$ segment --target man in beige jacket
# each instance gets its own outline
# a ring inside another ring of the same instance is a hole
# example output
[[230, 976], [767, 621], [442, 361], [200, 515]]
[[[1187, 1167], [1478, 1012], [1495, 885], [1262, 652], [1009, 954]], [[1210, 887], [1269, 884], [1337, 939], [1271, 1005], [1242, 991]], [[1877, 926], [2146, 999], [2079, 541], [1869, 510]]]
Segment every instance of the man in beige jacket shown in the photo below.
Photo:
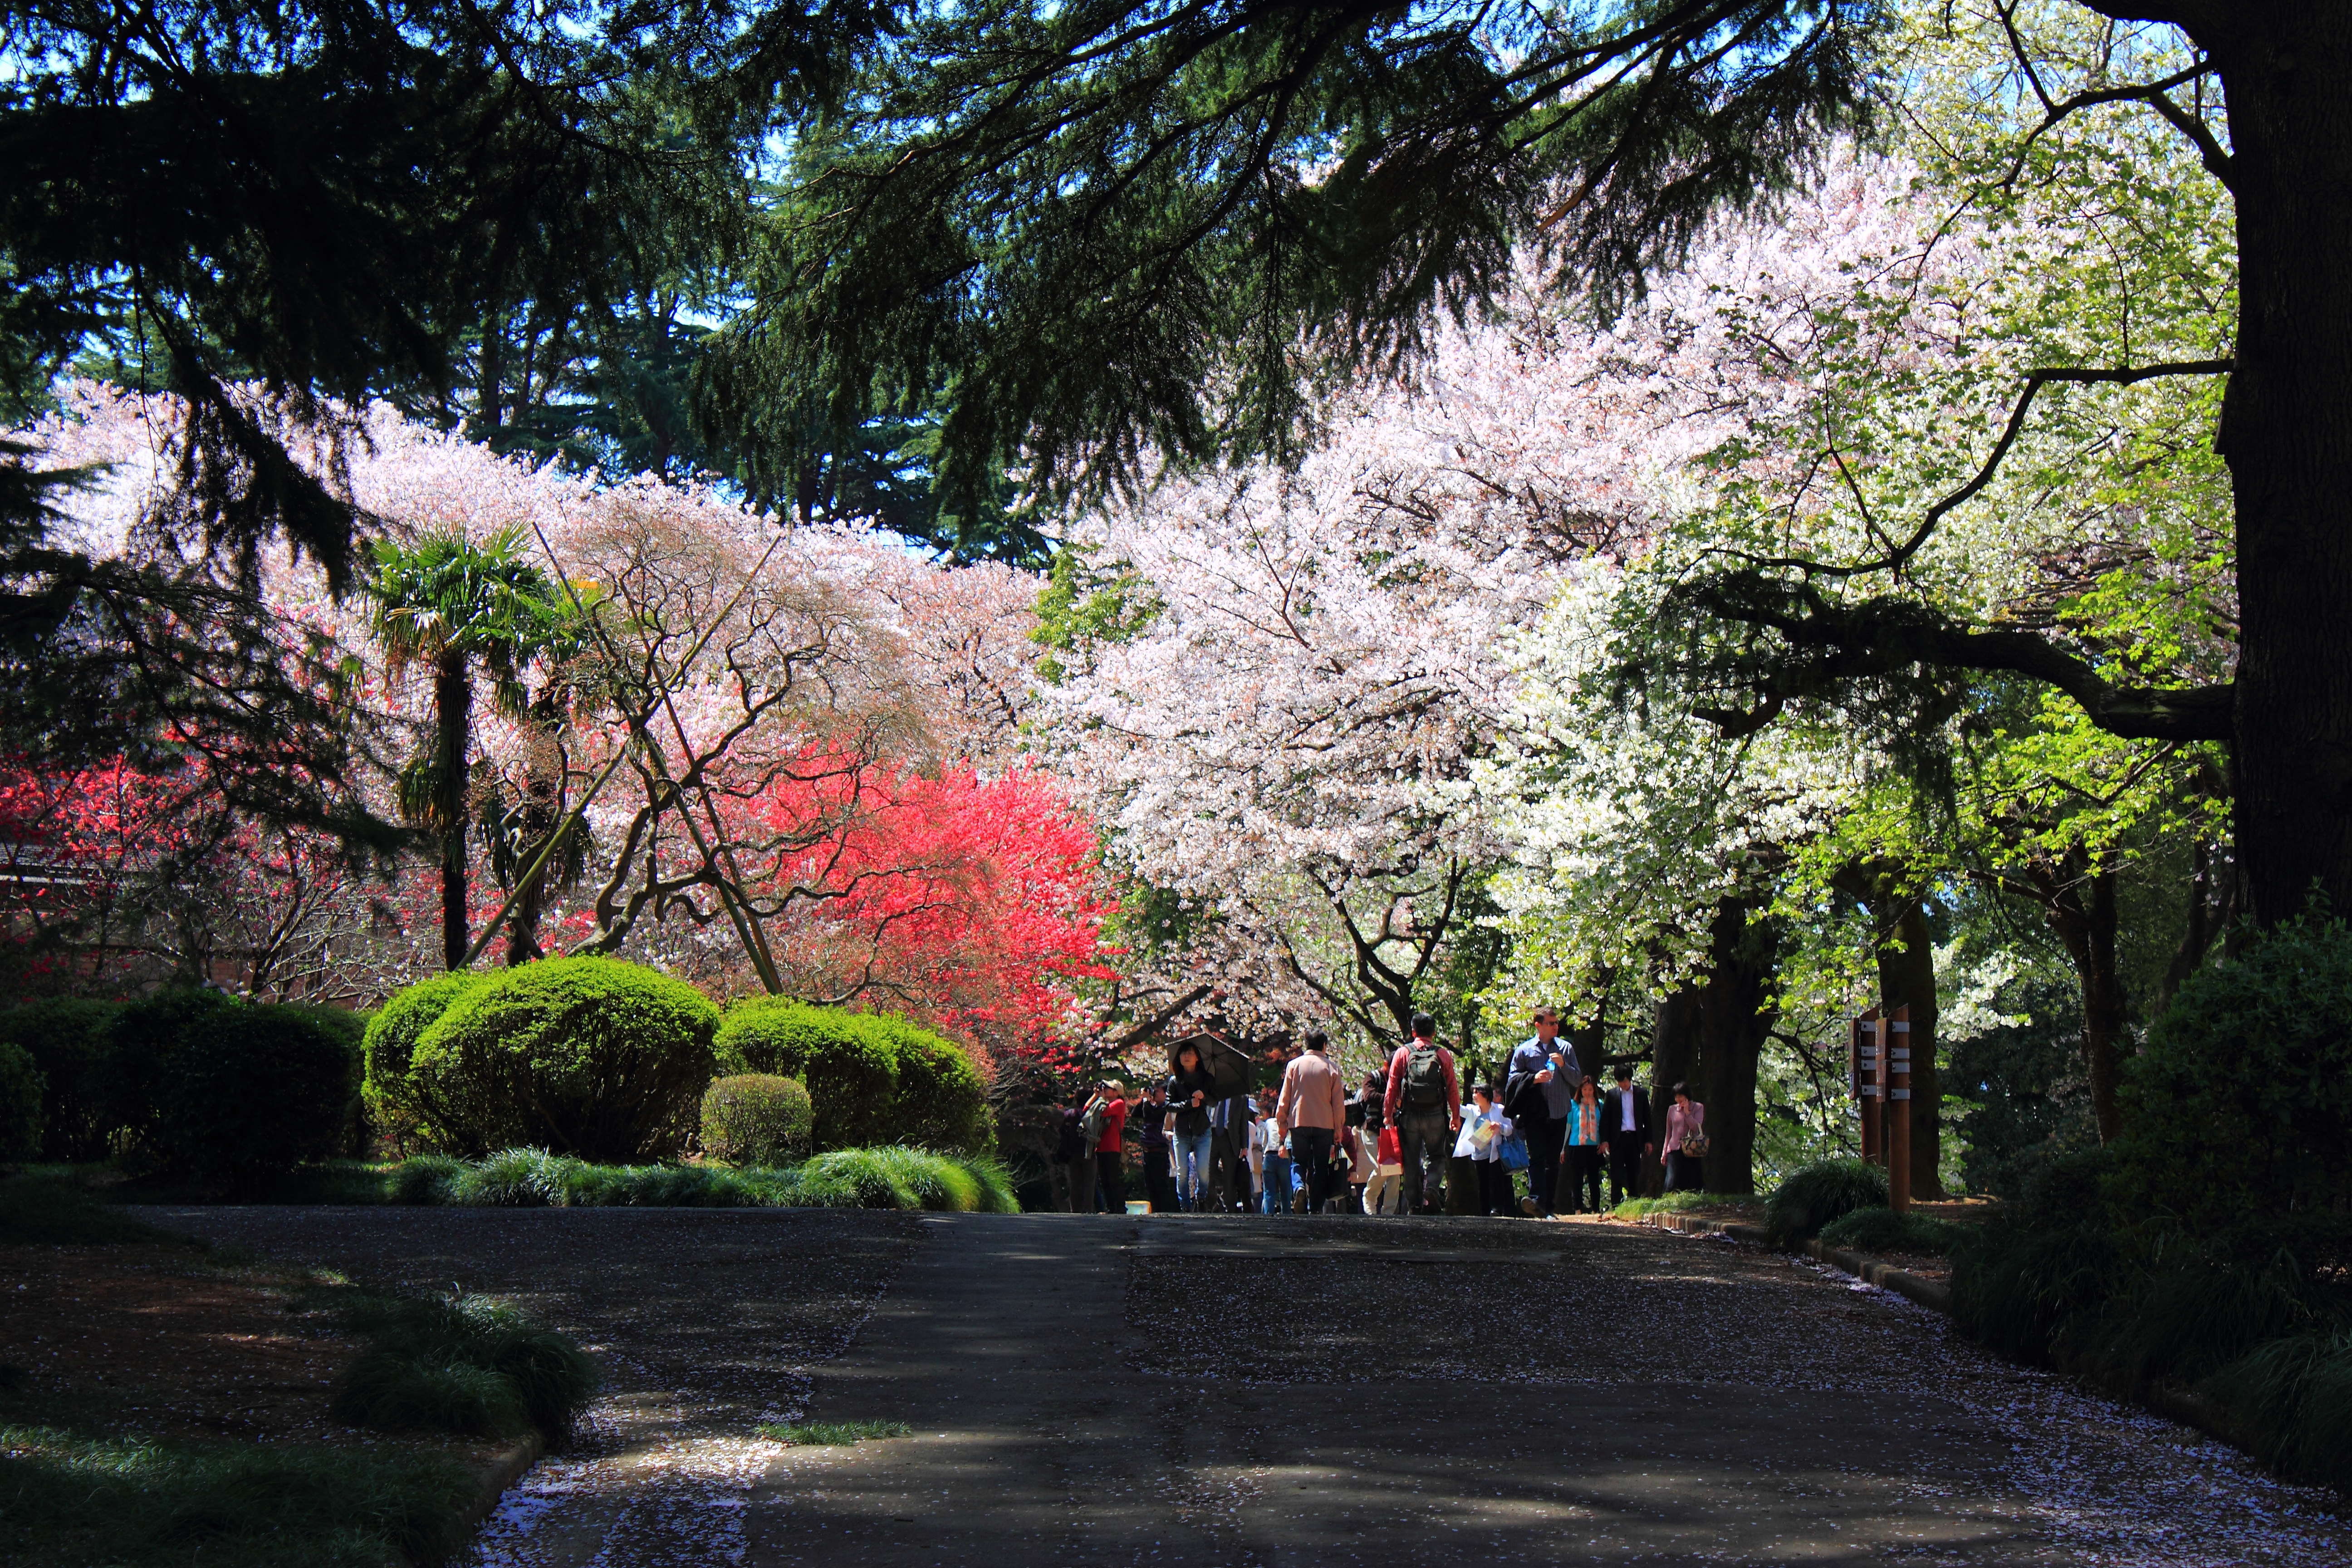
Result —
[[1328, 1059], [1328, 1036], [1316, 1029], [1305, 1037], [1305, 1052], [1287, 1065], [1276, 1110], [1277, 1122], [1290, 1144], [1294, 1170], [1307, 1184], [1309, 1214], [1322, 1214], [1335, 1181], [1332, 1156], [1335, 1140], [1346, 1122], [1346, 1091], [1339, 1070]]

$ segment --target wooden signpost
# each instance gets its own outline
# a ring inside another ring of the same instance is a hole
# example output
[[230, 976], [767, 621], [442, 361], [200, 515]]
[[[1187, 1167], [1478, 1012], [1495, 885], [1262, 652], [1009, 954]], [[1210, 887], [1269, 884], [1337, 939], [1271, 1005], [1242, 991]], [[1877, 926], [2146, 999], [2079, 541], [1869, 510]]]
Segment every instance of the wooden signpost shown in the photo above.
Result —
[[1861, 1158], [1867, 1163], [1883, 1163], [1884, 1056], [1880, 1048], [1878, 1011], [1874, 1007], [1855, 1019], [1850, 1026], [1850, 1076], [1860, 1119]]
[[1889, 1184], [1889, 1207], [1900, 1215], [1910, 1206], [1910, 1106], [1911, 1093], [1909, 1008], [1906, 1004], [1895, 1006], [1886, 1028], [1885, 1132]]

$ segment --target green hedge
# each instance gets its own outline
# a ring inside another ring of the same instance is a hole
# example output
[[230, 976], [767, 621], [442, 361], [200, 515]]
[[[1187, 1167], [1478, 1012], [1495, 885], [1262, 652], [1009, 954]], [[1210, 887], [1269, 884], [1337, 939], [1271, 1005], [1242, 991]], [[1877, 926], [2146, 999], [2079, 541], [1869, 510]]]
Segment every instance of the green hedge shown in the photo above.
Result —
[[289, 1008], [225, 1007], [194, 1019], [161, 1068], [159, 1103], [150, 1130], [153, 1146], [168, 1166], [241, 1192], [257, 1190], [304, 1163], [326, 1159], [339, 1151], [345, 1140], [353, 1088], [352, 1058], [345, 1043], [316, 1020]]
[[490, 978], [487, 972], [463, 970], [434, 976], [394, 993], [369, 1020], [362, 1039], [363, 1094], [368, 1114], [377, 1130], [404, 1145], [413, 1139], [430, 1145], [438, 1141], [408, 1080], [413, 1056], [422, 1037], [455, 1003]]
[[91, 1163], [108, 1156], [116, 1125], [107, 1097], [106, 1031], [120, 1005], [105, 1002], [59, 998], [26, 1002], [0, 1014], [0, 1038], [25, 1049], [43, 1078], [43, 1111], [40, 1158], [50, 1163]]
[[436, 1142], [454, 1152], [477, 1153], [520, 1144], [543, 1144], [591, 1161], [640, 1159], [676, 1152], [692, 1129], [700, 1095], [712, 1075], [712, 1040], [719, 1012], [695, 987], [645, 967], [599, 956], [545, 960], [497, 972], [460, 994], [415, 1042], [405, 1080]]
[[813, 1115], [810, 1097], [804, 1086], [793, 1079], [766, 1074], [744, 1074], [716, 1079], [706, 1090], [701, 1102], [699, 1142], [707, 1157], [733, 1165], [777, 1166], [799, 1161], [808, 1154]]
[[715, 1042], [721, 1071], [794, 1077], [805, 1084], [812, 1099], [814, 1146], [820, 1150], [876, 1147], [902, 1143], [979, 1158], [992, 1150], [994, 1136], [982, 1079], [966, 1053], [950, 1042], [893, 1016], [852, 1013], [781, 998], [760, 998], [738, 1004], [724, 1016]]

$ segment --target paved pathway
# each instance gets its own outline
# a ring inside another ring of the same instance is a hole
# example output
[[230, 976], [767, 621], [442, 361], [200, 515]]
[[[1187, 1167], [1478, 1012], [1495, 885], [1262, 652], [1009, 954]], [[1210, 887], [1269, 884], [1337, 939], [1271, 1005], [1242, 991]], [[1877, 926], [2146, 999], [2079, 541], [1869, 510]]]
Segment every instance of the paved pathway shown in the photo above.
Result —
[[[585, 1212], [211, 1210], [188, 1226], [250, 1247], [386, 1277], [449, 1277], [478, 1234], [544, 1309], [621, 1368], [579, 1452], [543, 1463], [486, 1534], [475, 1562], [527, 1568], [698, 1568], [707, 1563], [1051, 1568], [1187, 1563], [1286, 1568], [1531, 1563], [2146, 1564], [2152, 1568], [2352, 1563], [2352, 1537], [2322, 1495], [2279, 1487], [2221, 1445], [2008, 1364], [1953, 1338], [1942, 1318], [1825, 1270], [1730, 1245], [1622, 1226], [1501, 1221], [971, 1216], [700, 1219], [689, 1210], [615, 1217]], [[815, 1419], [904, 1419], [916, 1436], [847, 1448], [782, 1448], [751, 1436], [750, 1421], [803, 1413]], [[598, 1292], [607, 1247], [658, 1237], [661, 1268]], [[833, 1305], [775, 1350], [803, 1279], [824, 1286]], [[691, 1342], [664, 1344], [664, 1302], [699, 1310]], [[727, 1369], [719, 1397], [698, 1367], [712, 1355]]]

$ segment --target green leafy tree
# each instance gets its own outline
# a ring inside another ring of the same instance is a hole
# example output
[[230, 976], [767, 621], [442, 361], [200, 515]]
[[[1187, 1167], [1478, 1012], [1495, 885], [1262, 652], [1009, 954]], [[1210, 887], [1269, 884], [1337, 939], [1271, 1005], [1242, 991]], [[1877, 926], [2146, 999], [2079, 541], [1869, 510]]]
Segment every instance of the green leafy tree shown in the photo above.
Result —
[[509, 529], [478, 544], [454, 533], [431, 536], [411, 548], [381, 542], [367, 586], [373, 604], [373, 628], [394, 677], [412, 664], [428, 668], [433, 684], [434, 725], [430, 744], [400, 774], [400, 803], [403, 815], [440, 841], [445, 961], [448, 970], [462, 968], [467, 951], [467, 804], [475, 669], [478, 663], [490, 679], [494, 701], [516, 713], [525, 708], [524, 668], [558, 636], [561, 616], [556, 590], [538, 566], [522, 557], [520, 533]]

